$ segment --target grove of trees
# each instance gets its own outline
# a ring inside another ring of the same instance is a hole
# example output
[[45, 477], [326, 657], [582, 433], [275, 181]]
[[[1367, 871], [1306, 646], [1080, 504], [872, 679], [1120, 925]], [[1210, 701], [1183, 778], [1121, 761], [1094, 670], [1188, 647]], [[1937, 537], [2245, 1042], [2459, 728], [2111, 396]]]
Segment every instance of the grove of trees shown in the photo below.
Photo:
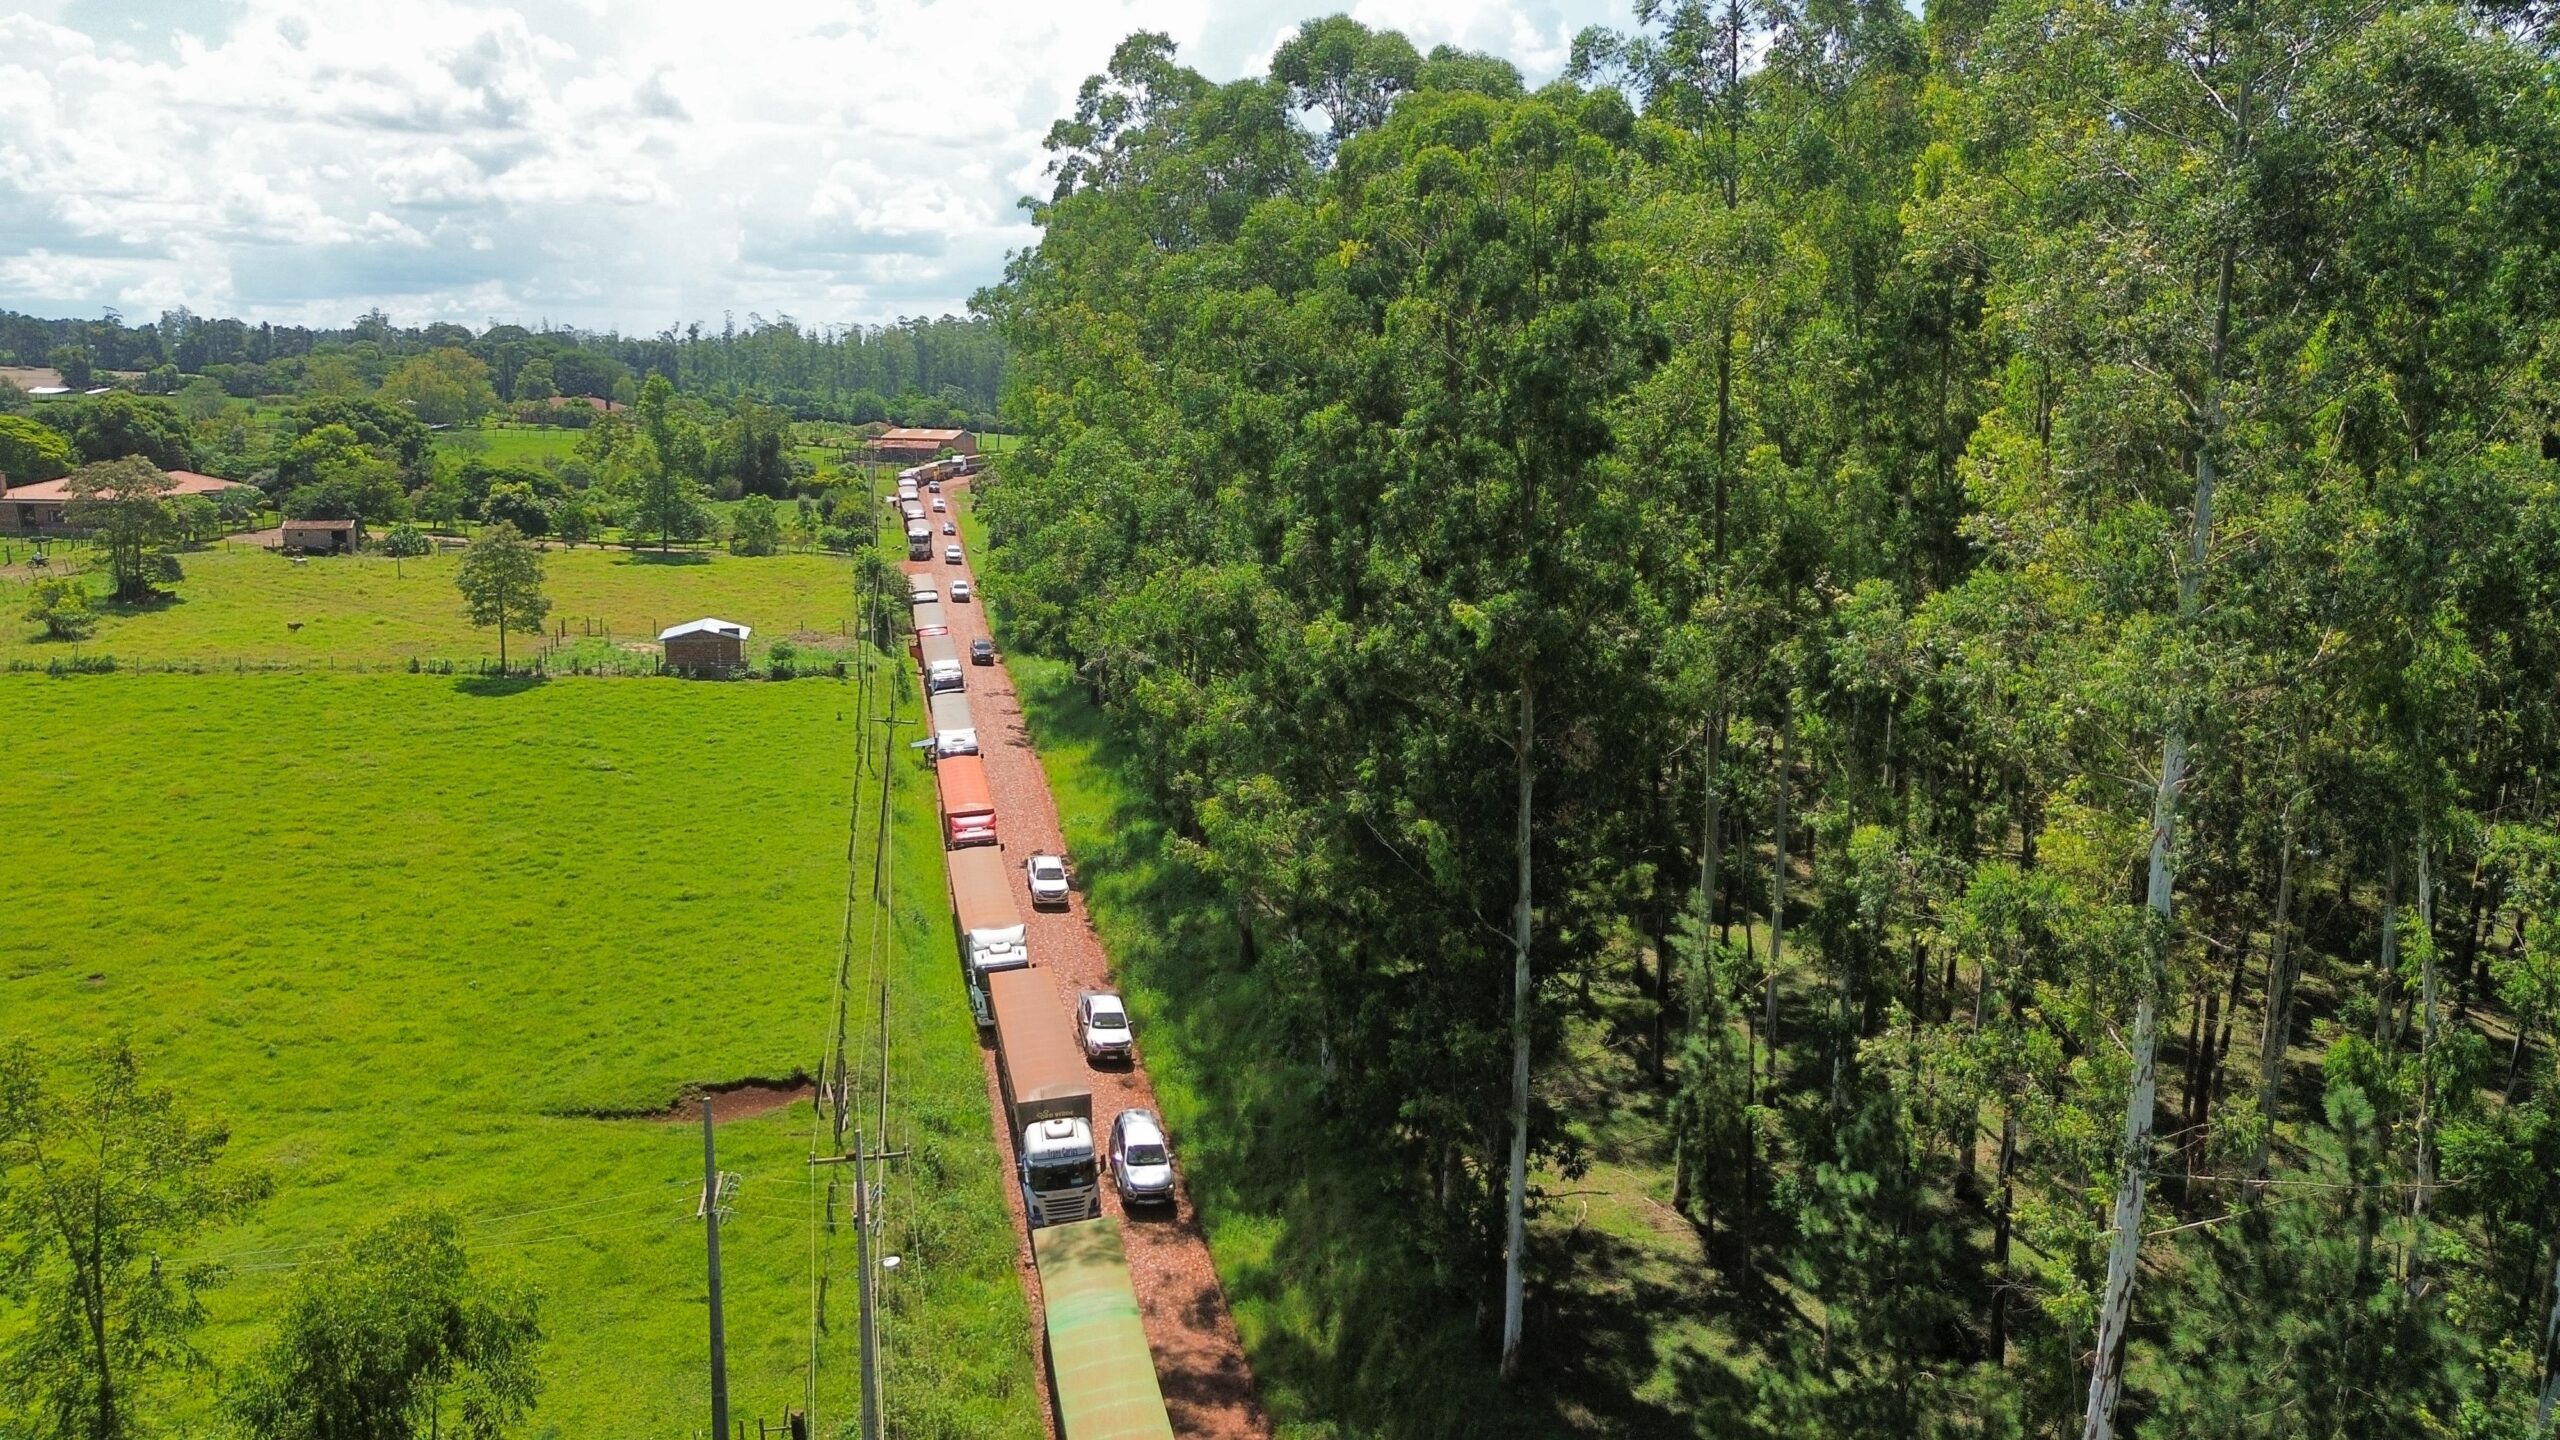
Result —
[[[46, 319], [0, 309], [0, 364], [52, 366], [75, 388], [86, 388], [103, 371], [138, 372], [148, 394], [184, 393], [195, 377], [229, 397], [360, 395], [380, 390], [430, 424], [469, 423], [505, 404], [539, 416], [553, 397], [590, 397], [630, 404], [649, 375], [663, 375], [681, 391], [725, 401], [751, 395], [803, 419], [986, 427], [993, 419], [1004, 380], [1004, 345], [988, 322], [971, 317], [917, 317], [883, 325], [810, 326], [788, 315], [669, 326], [652, 335], [500, 324], [478, 331], [448, 323], [401, 327], [377, 309], [337, 328], [286, 326], [198, 316], [181, 307], [134, 325], [112, 309], [95, 320]], [[581, 405], [550, 416], [573, 424], [589, 412]]]
[[[1002, 602], [1021, 641], [1062, 656], [1133, 747], [1183, 853], [1222, 890], [1279, 1056], [1321, 1087], [1326, 1131], [1298, 1143], [1358, 1154], [1440, 1314], [1477, 1317], [1485, 1364], [1506, 1370], [1540, 1339], [1522, 1232], [1544, 1176], [1581, 1174], [1592, 1112], [1660, 1106], [1682, 1215], [1705, 1237], [1706, 1287], [1757, 1298], [1735, 1412], [1772, 1437], [2549, 1435], [2560, 1367], [2560, 828], [2546, 784], [2560, 740], [2560, 35], [2546, 9], [2327, 0], [1976, 0], [1912, 13], [1892, 0], [1645, 0], [1629, 29], [1585, 33], [1566, 78], [1532, 94], [1504, 61], [1312, 21], [1260, 77], [1214, 84], [1153, 33], [1131, 36], [1056, 128], [1040, 238], [978, 302], [1012, 347], [1006, 418], [1029, 437], [983, 494]], [[1639, 1056], [1642, 1096], [1559, 1098], [1567, 1035], [1595, 1030]]]

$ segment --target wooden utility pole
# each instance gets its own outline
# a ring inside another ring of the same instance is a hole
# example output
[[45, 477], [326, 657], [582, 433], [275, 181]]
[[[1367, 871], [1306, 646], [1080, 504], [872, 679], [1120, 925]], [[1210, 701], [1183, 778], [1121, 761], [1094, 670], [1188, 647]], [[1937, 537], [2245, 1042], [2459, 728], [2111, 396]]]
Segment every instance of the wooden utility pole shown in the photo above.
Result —
[[861, 1129], [854, 1129], [852, 1149], [838, 1156], [812, 1156], [811, 1165], [851, 1164], [854, 1168], [854, 1198], [857, 1244], [857, 1293], [860, 1343], [861, 1433], [864, 1440], [882, 1440], [876, 1301], [871, 1241], [872, 1214], [869, 1203], [867, 1163], [904, 1158], [906, 1150], [868, 1151]]
[[705, 1222], [708, 1270], [711, 1433], [715, 1440], [727, 1440], [729, 1429], [719, 1236], [722, 1179], [717, 1169], [712, 1102], [707, 1095], [702, 1101], [704, 1176], [701, 1208]]
[[857, 1127], [853, 1151], [857, 1243], [861, 1405], [860, 1417], [863, 1440], [881, 1440], [876, 1295], [872, 1280], [871, 1223], [863, 1135]]

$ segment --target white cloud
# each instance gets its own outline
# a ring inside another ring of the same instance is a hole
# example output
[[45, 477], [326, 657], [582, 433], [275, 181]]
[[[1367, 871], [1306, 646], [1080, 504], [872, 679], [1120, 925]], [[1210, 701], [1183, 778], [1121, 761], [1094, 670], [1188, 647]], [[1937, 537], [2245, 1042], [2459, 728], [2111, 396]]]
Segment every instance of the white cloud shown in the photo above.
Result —
[[1299, 19], [1339, 9], [1405, 32], [1423, 50], [1444, 42], [1505, 54], [1537, 80], [1553, 73], [1581, 25], [1625, 22], [1632, 0], [1092, 0], [1071, 4], [962, 0], [643, 6], [592, 0], [416, 0], [358, 6], [319, 0], [20, 1], [29, 8], [0, 16], [0, 306], [45, 313], [148, 312], [169, 304], [263, 319], [340, 323], [374, 303], [407, 320], [550, 319], [637, 329], [749, 310], [840, 323], [955, 310], [1000, 271], [1004, 251], [1031, 241], [1015, 201], [1042, 182], [1041, 137], [1128, 32], [1160, 29], [1217, 79], [1258, 68]]

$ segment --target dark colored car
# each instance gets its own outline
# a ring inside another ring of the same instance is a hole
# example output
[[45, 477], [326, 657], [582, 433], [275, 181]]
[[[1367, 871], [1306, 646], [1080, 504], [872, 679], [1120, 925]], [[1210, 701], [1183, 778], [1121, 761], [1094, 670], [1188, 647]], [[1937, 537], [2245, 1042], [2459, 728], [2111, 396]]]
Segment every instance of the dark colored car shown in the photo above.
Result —
[[978, 665], [992, 665], [996, 659], [992, 639], [978, 638], [971, 642], [969, 651], [971, 663]]

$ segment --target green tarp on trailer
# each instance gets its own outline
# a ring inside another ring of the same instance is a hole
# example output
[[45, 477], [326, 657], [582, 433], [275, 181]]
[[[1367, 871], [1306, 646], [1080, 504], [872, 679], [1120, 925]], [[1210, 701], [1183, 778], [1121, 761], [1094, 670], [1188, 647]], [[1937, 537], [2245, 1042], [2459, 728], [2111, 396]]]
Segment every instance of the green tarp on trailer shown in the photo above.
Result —
[[1049, 1361], [1060, 1424], [1066, 1440], [1171, 1440], [1171, 1429], [1128, 1270], [1117, 1220], [1107, 1216], [1036, 1229], [1031, 1232], [1045, 1305]]

